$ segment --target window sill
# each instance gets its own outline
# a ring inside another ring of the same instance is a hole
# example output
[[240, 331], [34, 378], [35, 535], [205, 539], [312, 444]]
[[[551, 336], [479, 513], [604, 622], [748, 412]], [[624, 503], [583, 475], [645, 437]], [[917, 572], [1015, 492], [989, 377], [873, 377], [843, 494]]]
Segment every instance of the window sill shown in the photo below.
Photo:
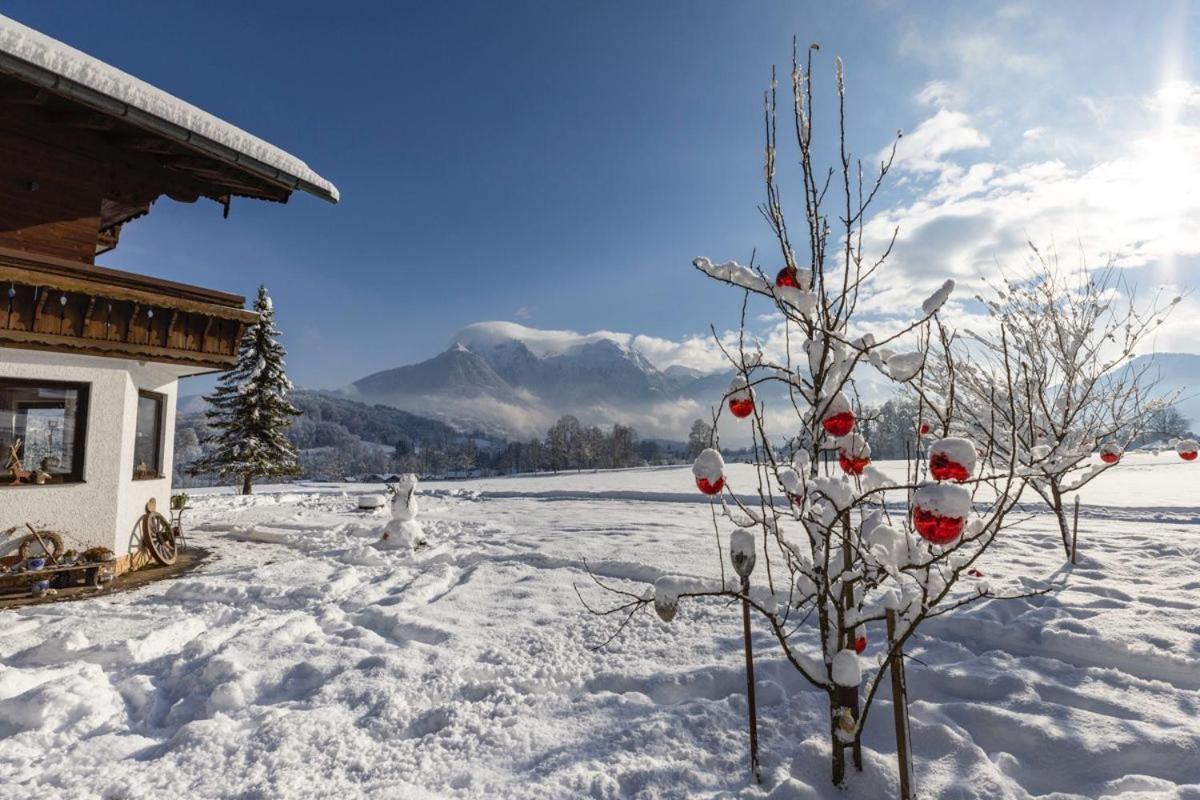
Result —
[[163, 480], [167, 479], [165, 475], [155, 475], [151, 476], [135, 476], [131, 479], [135, 482], [141, 482]]
[[6, 480], [0, 477], [0, 491], [11, 489], [42, 489], [85, 485], [87, 481], [74, 479], [68, 480], [49, 481], [40, 484], [35, 482], [23, 482], [19, 484], [12, 484], [10, 479]]

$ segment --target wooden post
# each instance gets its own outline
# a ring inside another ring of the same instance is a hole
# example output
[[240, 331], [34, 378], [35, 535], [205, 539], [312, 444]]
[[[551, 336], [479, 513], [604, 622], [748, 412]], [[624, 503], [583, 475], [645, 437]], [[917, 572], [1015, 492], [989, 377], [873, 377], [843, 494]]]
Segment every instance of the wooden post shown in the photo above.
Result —
[[896, 634], [896, 612], [889, 608], [886, 612], [886, 622], [889, 652], [891, 652], [889, 662], [893, 700], [901, 800], [909, 800], [913, 797], [912, 780], [912, 766], [906, 680], [904, 672], [903, 653], [895, 644]]
[[1077, 555], [1077, 540], [1078, 524], [1080, 505], [1080, 497], [1077, 493], [1074, 499], [1074, 518], [1073, 522], [1070, 561], [1073, 565], [1077, 563], [1076, 559]]
[[[838, 688], [839, 702], [844, 708], [849, 708], [856, 727], [860, 716], [859, 686]], [[843, 568], [847, 574], [853, 569], [853, 554], [850, 547], [851, 532], [848, 517], [843, 522]], [[843, 581], [842, 608], [847, 613], [856, 606], [856, 591], [854, 581]], [[853, 764], [860, 773], [863, 769], [861, 732], [855, 735], [851, 748]], [[841, 645], [843, 649], [855, 650], [857, 626], [846, 631]]]
[[747, 697], [749, 725], [750, 753], [750, 759], [752, 774], [754, 781], [761, 784], [761, 778], [758, 751], [757, 722], [753, 655], [750, 616], [750, 606], [748, 601], [749, 589], [749, 578], [743, 578], [742, 585], [743, 598], [742, 602], [745, 656], [746, 663]]

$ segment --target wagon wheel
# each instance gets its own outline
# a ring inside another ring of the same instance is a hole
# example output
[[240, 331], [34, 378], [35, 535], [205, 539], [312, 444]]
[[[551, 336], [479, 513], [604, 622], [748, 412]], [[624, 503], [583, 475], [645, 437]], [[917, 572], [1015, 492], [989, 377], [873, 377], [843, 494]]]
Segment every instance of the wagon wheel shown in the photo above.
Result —
[[145, 541], [154, 559], [161, 565], [168, 566], [175, 562], [178, 554], [178, 547], [174, 531], [168, 520], [161, 514], [157, 512], [148, 512], [143, 519], [143, 531]]
[[44, 554], [56, 562], [64, 551], [64, 543], [61, 535], [56, 532], [47, 530], [40, 530], [23, 538], [20, 543], [18, 554], [23, 561], [33, 557], [40, 557]]

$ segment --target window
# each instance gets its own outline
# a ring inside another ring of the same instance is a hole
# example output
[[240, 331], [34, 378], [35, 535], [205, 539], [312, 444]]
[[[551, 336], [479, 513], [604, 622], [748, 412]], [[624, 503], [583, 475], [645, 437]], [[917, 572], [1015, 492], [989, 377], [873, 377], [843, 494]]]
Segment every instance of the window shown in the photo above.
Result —
[[83, 478], [84, 449], [86, 436], [88, 385], [41, 381], [22, 380], [0, 377], [0, 487], [23, 484], [81, 482]]
[[143, 391], [139, 393], [135, 431], [134, 464], [133, 479], [138, 480], [155, 479], [163, 477], [162, 466], [162, 454], [165, 400], [163, 395]]

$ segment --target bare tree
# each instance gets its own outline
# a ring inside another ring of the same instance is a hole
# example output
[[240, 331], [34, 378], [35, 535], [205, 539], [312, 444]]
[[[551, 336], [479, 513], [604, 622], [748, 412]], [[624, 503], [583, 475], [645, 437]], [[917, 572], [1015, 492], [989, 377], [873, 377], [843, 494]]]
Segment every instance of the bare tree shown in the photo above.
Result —
[[[622, 616], [619, 632], [636, 612], [650, 605], [667, 620], [684, 598], [729, 598], [747, 602], [770, 629], [789, 663], [814, 687], [828, 694], [833, 782], [844, 781], [847, 749], [860, 770], [863, 727], [887, 669], [923, 621], [986, 597], [1025, 596], [1036, 590], [1024, 585], [1012, 592], [996, 591], [972, 577], [973, 566], [1003, 528], [1022, 486], [1014, 462], [991, 461], [991, 471], [975, 473], [975, 446], [961, 439], [947, 439], [941, 448], [965, 462], [952, 480], [914, 461], [905, 480], [890, 479], [870, 465], [870, 444], [855, 427], [854, 378], [857, 369], [875, 369], [894, 382], [907, 384], [924, 404], [953, 411], [955, 367], [951, 336], [937, 315], [954, 286], [949, 280], [924, 302], [913, 320], [880, 339], [853, 329], [863, 288], [887, 259], [896, 235], [877, 254], [865, 254], [863, 229], [866, 215], [889, 170], [895, 146], [871, 181], [847, 150], [844, 81], [840, 58], [836, 73], [840, 140], [835, 167], [824, 171], [814, 164], [812, 71], [813, 47], [804, 63], [792, 56], [792, 125], [798, 146], [804, 206], [799, 246], [806, 250], [802, 260], [785, 219], [776, 172], [776, 92], [774, 80], [765, 98], [767, 200], [761, 209], [778, 243], [783, 267], [774, 277], [736, 263], [696, 259], [695, 266], [710, 277], [743, 290], [741, 336], [724, 353], [738, 375], [720, 406], [750, 426], [755, 457], [755, 484], [735, 486], [716, 450], [702, 452], [693, 467], [701, 492], [721, 494], [713, 516], [721, 579], [662, 576], [651, 593], [626, 590], [592, 579], [622, 599], [614, 606], [594, 612]], [[786, 324], [786, 348], [780, 360], [773, 360], [746, 339], [747, 304], [752, 294], [769, 299]], [[786, 445], [768, 429], [768, 412], [755, 389], [773, 381], [784, 384], [788, 401], [778, 412], [790, 415]], [[925, 380], [926, 365], [935, 350], [950, 380]], [[753, 556], [754, 588], [726, 569], [725, 558], [742, 571]], [[721, 545], [722, 527], [734, 526], [732, 554]], [[888, 497], [903, 497], [901, 514], [885, 502]], [[869, 658], [857, 654], [871, 647], [867, 631], [877, 633]], [[999, 450], [989, 435], [978, 446]], [[976, 500], [981, 514], [970, 519]], [[890, 636], [879, 633], [887, 620]]]
[[632, 427], [614, 424], [608, 442], [609, 458], [610, 466], [617, 468], [627, 467], [635, 465], [638, 461], [635, 450], [637, 441], [637, 433]]
[[711, 444], [713, 435], [713, 426], [701, 418], [694, 421], [689, 433], [688, 444], [688, 457], [693, 459]]
[[550, 463], [550, 467], [555, 471], [566, 469], [577, 463], [581, 450], [582, 427], [577, 418], [571, 415], [564, 415], [548, 430], [546, 441], [546, 450]]
[[[990, 464], [1018, 462], [1030, 485], [1055, 514], [1066, 554], [1073, 556], [1075, 533], [1067, 511], [1068, 498], [1118, 462], [1123, 452], [1174, 400], [1174, 396], [1156, 396], [1157, 375], [1152, 362], [1132, 363], [1136, 352], [1181, 298], [1165, 301], [1160, 294], [1141, 304], [1120, 270], [1110, 264], [1099, 270], [1063, 270], [1053, 252], [1047, 259], [1031, 242], [1031, 278], [1006, 280], [982, 298], [995, 323], [991, 332], [973, 332], [962, 344], [983, 351], [969, 368], [961, 369], [957, 377], [962, 401], [954, 407], [953, 423], [976, 435], [985, 431], [998, 431], [997, 445], [985, 454]], [[1099, 448], [1102, 458], [1092, 457]]]
[[1190, 436], [1192, 421], [1174, 406], [1167, 406], [1154, 411], [1149, 415], [1145, 429], [1137, 441], [1141, 444], [1152, 442], [1168, 443], [1172, 440]]

